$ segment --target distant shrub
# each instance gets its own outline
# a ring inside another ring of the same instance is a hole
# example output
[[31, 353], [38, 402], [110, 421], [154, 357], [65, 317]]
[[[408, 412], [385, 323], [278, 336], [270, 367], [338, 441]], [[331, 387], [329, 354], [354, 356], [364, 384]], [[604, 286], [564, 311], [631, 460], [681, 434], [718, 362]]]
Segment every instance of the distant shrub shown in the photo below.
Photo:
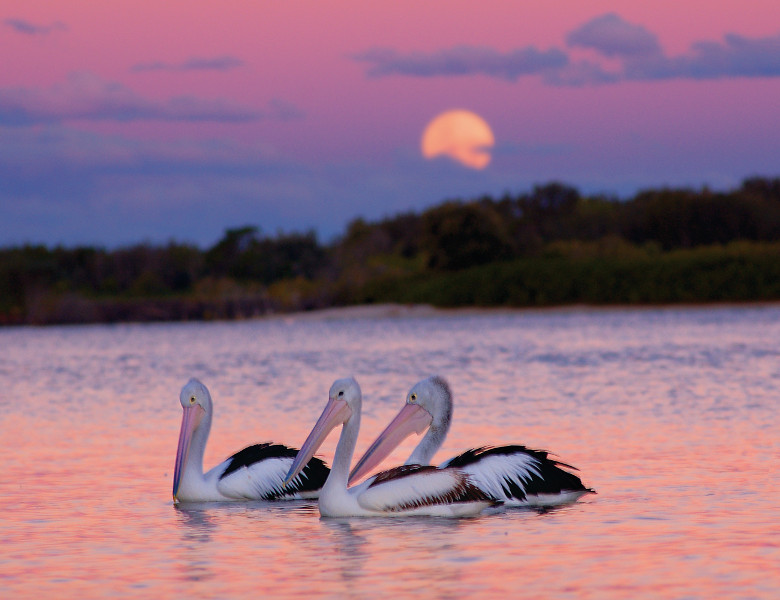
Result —
[[376, 302], [402, 302], [429, 303], [440, 306], [546, 306], [576, 303], [601, 304], [673, 303], [684, 302], [748, 301], [780, 299], [780, 244], [737, 243], [727, 246], [714, 246], [659, 254], [653, 249], [644, 250], [637, 248], [627, 256], [616, 255], [575, 257], [547, 256], [496, 263], [452, 273], [431, 273], [412, 277], [371, 282], [363, 290], [364, 296]]

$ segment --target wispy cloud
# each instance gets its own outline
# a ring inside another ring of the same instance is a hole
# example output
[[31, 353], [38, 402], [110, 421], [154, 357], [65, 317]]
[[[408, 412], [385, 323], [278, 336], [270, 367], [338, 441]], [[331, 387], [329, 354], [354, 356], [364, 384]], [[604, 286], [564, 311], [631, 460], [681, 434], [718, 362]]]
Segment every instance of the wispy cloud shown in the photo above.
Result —
[[629, 23], [614, 13], [610, 13], [595, 18], [569, 33], [566, 37], [568, 46], [590, 48], [607, 57], [635, 57], [661, 54], [661, 48], [658, 42], [657, 36], [642, 26]]
[[263, 114], [267, 118], [282, 121], [291, 121], [301, 119], [305, 117], [305, 113], [299, 108], [291, 102], [277, 98], [273, 98], [268, 104]]
[[168, 63], [160, 61], [136, 64], [131, 68], [131, 72], [163, 71], [174, 72], [199, 71], [209, 70], [212, 71], [226, 71], [244, 66], [245, 62], [238, 58], [230, 56], [222, 56], [209, 58], [199, 57], [192, 57], [185, 61], [178, 63]]
[[633, 79], [674, 78], [710, 79], [732, 77], [780, 77], [780, 34], [772, 37], [758, 38], [749, 38], [735, 34], [726, 34], [722, 42], [699, 42], [693, 45], [690, 53], [677, 57], [664, 57], [626, 62], [626, 76]]
[[611, 83], [623, 81], [652, 81], [677, 79], [704, 80], [755, 77], [780, 77], [780, 35], [763, 38], [749, 38], [733, 34], [726, 34], [722, 42], [696, 42], [688, 53], [676, 56], [668, 56], [659, 51], [624, 55], [621, 67], [612, 71], [594, 62], [574, 63], [547, 78], [548, 83], [560, 85], [581, 85]]
[[47, 35], [56, 31], [66, 31], [68, 28], [63, 22], [57, 21], [49, 25], [38, 25], [22, 19], [16, 18], [7, 18], [2, 23], [16, 32], [27, 35]]
[[118, 121], [152, 120], [198, 122], [204, 121], [232, 123], [256, 121], [265, 118], [286, 119], [301, 115], [292, 107], [276, 101], [266, 110], [244, 107], [222, 99], [206, 99], [193, 96], [180, 96], [161, 101], [145, 98], [120, 83], [105, 80], [91, 73], [82, 72], [71, 74], [66, 80], [47, 89], [15, 88], [0, 88], [0, 125], [21, 126], [39, 123], [54, 123], [77, 120]]
[[588, 85], [594, 85], [616, 83], [625, 79], [623, 72], [613, 71], [605, 68], [597, 62], [586, 60], [580, 61], [572, 62], [562, 69], [550, 72], [545, 75], [544, 80], [549, 85], [578, 87]]
[[650, 81], [676, 79], [693, 79], [697, 80], [748, 77], [780, 77], [780, 35], [760, 38], [751, 38], [732, 33], [725, 35], [722, 41], [700, 41], [693, 44], [688, 52], [677, 56], [666, 56], [656, 35], [642, 25], [630, 23], [613, 12], [596, 17], [566, 35], [567, 46], [573, 50], [583, 48], [596, 54], [589, 60], [574, 60], [567, 51], [555, 48], [543, 50], [530, 46], [503, 53], [490, 48], [462, 46], [430, 53], [413, 52], [405, 54], [386, 48], [374, 48], [352, 56], [353, 60], [368, 63], [367, 77], [403, 76], [426, 77], [448, 77], [481, 75], [511, 81], [530, 76], [541, 76], [549, 85], [574, 86], [609, 84], [624, 81]]
[[[327, 164], [309, 164], [264, 140], [239, 141], [221, 137], [199, 140], [146, 139], [119, 133], [106, 134], [59, 124], [22, 128], [0, 128], [0, 239], [4, 245], [28, 243], [105, 245], [112, 248], [145, 240], [164, 244], [172, 238], [204, 246], [216, 243], [227, 228], [246, 223], [257, 223], [266, 231], [313, 229], [327, 238], [342, 234], [344, 224], [358, 216], [375, 220], [387, 215], [388, 207], [401, 212], [421, 209], [439, 197], [475, 197], [485, 191], [484, 180], [448, 163], [428, 164], [418, 157], [397, 156], [392, 164], [373, 165], [371, 161], [343, 161], [334, 156]], [[497, 189], [508, 189], [516, 174], [509, 180], [503, 180]], [[441, 176], [430, 177], [432, 165]]]
[[366, 74], [372, 77], [399, 75], [426, 77], [475, 75], [479, 74], [513, 81], [522, 76], [537, 74], [565, 66], [568, 61], [566, 54], [560, 50], [554, 49], [543, 51], [530, 46], [503, 53], [484, 47], [460, 46], [455, 48], [428, 54], [424, 53], [414, 53], [403, 55], [391, 49], [375, 48], [353, 56], [355, 60], [371, 64]]

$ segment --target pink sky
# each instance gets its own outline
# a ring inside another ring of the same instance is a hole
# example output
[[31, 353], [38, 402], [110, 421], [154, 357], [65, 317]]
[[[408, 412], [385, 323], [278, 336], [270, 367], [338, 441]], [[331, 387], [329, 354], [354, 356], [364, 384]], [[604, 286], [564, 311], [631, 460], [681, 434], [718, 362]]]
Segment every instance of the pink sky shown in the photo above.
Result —
[[[315, 229], [324, 240], [340, 233], [355, 216], [374, 219], [406, 210], [421, 210], [448, 198], [523, 192], [555, 178], [586, 192], [628, 196], [645, 187], [706, 185], [726, 190], [751, 175], [778, 176], [780, 151], [780, 6], [776, 1], [542, 2], [363, 2], [61, 1], [11, 0], [0, 7], [0, 156], [0, 246], [22, 243], [119, 245], [172, 239], [210, 246], [228, 228], [252, 223], [267, 232]], [[492, 127], [497, 141], [491, 165], [478, 172], [443, 159], [428, 162], [419, 155], [420, 134], [428, 121], [449, 108], [464, 108], [480, 114]]]

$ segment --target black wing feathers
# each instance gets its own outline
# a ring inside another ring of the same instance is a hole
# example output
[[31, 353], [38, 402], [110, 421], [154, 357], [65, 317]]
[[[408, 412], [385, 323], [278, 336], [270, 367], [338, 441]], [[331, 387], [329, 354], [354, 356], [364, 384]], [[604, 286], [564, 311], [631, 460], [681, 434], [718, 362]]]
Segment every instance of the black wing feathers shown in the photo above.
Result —
[[448, 461], [445, 466], [464, 467], [478, 462], [482, 459], [492, 455], [508, 455], [522, 453], [534, 459], [536, 468], [527, 470], [527, 478], [522, 479], [522, 488], [515, 479], [504, 478], [502, 486], [509, 497], [513, 497], [522, 500], [528, 495], [551, 494], [573, 491], [594, 491], [585, 487], [579, 477], [568, 470], [577, 471], [577, 468], [549, 457], [548, 451], [530, 449], [521, 445], [508, 445], [496, 447], [482, 447], [468, 450]]
[[[247, 447], [230, 457], [230, 461], [224, 472], [220, 476], [220, 480], [243, 467], [249, 467], [258, 462], [269, 459], [280, 458], [288, 458], [292, 461], [299, 451], [281, 444], [263, 443]], [[272, 494], [268, 499], [279, 496], [289, 495], [299, 492], [306, 492], [319, 490], [323, 485], [329, 474], [329, 467], [320, 459], [314, 456], [295, 479], [277, 494]]]

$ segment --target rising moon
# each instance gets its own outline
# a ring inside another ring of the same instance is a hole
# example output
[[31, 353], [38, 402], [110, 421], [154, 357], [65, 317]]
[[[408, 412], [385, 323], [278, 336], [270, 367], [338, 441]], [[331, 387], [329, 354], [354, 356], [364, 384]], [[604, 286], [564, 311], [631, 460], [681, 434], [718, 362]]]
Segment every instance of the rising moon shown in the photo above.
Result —
[[430, 159], [440, 156], [446, 156], [468, 167], [475, 169], [483, 169], [488, 165], [491, 159], [490, 150], [494, 144], [494, 138], [493, 133], [486, 121], [478, 115], [468, 110], [457, 109], [445, 111], [433, 119], [426, 127], [422, 135], [421, 148], [424, 157]]

